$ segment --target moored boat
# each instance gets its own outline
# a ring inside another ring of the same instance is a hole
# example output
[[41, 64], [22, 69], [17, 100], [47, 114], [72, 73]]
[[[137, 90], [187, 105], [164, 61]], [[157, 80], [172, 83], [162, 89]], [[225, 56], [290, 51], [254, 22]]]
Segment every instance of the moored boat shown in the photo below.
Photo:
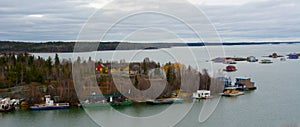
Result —
[[193, 98], [198, 99], [207, 99], [211, 97], [210, 95], [210, 91], [206, 90], [197, 90], [197, 92], [193, 93]]
[[254, 56], [249, 56], [248, 58], [247, 56], [247, 61], [250, 62], [257, 62], [259, 60]]
[[235, 66], [229, 65], [230, 66], [225, 66], [227, 67], [223, 70], [227, 72], [232, 72], [237, 71], [237, 68]]
[[133, 102], [129, 100], [124, 100], [126, 101], [115, 102], [111, 102], [110, 105], [113, 106], [127, 106], [132, 104]]
[[256, 88], [255, 83], [253, 82], [251, 82], [251, 78], [236, 78], [235, 86], [236, 86], [238, 90], [243, 90], [244, 91], [251, 90], [255, 90]]
[[15, 99], [11, 100], [10, 98], [4, 98], [6, 99], [1, 99], [0, 104], [0, 112], [7, 112], [14, 111], [15, 110], [16, 100]]
[[268, 59], [264, 59], [259, 62], [262, 64], [267, 64], [274, 63], [270, 60]]
[[69, 103], [54, 103], [54, 101], [50, 99], [51, 96], [50, 95], [46, 95], [45, 97], [46, 99], [45, 104], [36, 104], [32, 106], [29, 107], [30, 110], [47, 110], [62, 109], [68, 109], [70, 107]]
[[164, 99], [160, 99], [152, 100], [148, 100], [147, 99], [146, 104], [154, 105], [169, 104], [178, 103], [182, 103], [183, 101], [183, 99], [181, 98], [166, 98]]
[[288, 57], [288, 59], [298, 59], [299, 58], [298, 54], [294, 53], [289, 54], [287, 55]]
[[224, 62], [224, 64], [237, 64], [237, 62], [232, 59], [226, 59]]
[[220, 94], [223, 96], [231, 97], [236, 96], [242, 95], [245, 93], [241, 91], [240, 91], [235, 87], [226, 87], [223, 93]]

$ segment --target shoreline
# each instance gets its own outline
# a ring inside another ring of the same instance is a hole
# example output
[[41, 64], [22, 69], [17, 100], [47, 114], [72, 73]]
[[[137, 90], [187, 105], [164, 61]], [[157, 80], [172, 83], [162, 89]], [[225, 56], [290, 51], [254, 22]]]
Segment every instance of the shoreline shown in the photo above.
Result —
[[[214, 46], [237, 46], [246, 45], [244, 46], [251, 45], [272, 45], [293, 44], [300, 44], [300, 41], [296, 41], [292, 42], [234, 42], [212, 43], [202, 43], [197, 42], [179, 43], [140, 43], [118, 42], [76, 42], [79, 43], [87, 43], [84, 45], [94, 45], [95, 43], [99, 43], [99, 45], [96, 51], [114, 51], [119, 50], [117, 51], [132, 50], [153, 50], [165, 48], [180, 47], [193, 47]], [[0, 41], [1, 46], [0, 49], [0, 53], [21, 53], [25, 52], [30, 53], [70, 53], [91, 52], [89, 51], [80, 51], [74, 52], [75, 42], [42, 42], [38, 43], [30, 42], [26, 42], [4, 41]], [[121, 45], [121, 47], [117, 46]]]

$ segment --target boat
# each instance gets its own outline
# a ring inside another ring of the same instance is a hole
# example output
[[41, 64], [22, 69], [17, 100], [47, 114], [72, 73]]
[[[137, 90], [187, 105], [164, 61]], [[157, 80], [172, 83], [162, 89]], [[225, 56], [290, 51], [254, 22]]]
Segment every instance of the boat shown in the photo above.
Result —
[[224, 63], [225, 64], [237, 64], [237, 62], [232, 59], [226, 59]]
[[236, 78], [235, 87], [237, 87], [237, 90], [241, 90], [244, 91], [253, 90], [257, 89], [254, 82], [251, 82], [251, 78]]
[[288, 57], [288, 59], [298, 59], [299, 58], [298, 54], [294, 53], [289, 54], [287, 55]]
[[270, 55], [267, 57], [273, 58], [284, 57], [281, 55], [276, 54], [278, 53], [274, 53]]
[[127, 106], [132, 104], [133, 102], [129, 100], [124, 100], [126, 101], [115, 102], [111, 102], [110, 105], [113, 106]]
[[247, 56], [247, 61], [250, 62], [257, 62], [259, 60], [254, 56], [249, 56], [248, 58]]
[[110, 104], [108, 102], [104, 101], [95, 102], [91, 103], [87, 101], [83, 101], [85, 102], [81, 102], [80, 105], [80, 106], [85, 107], [103, 107], [110, 106]]
[[226, 87], [223, 93], [220, 94], [223, 96], [232, 97], [242, 95], [245, 93], [241, 91], [240, 91], [235, 87]]
[[62, 109], [66, 109], [70, 108], [70, 107], [69, 103], [54, 103], [54, 101], [50, 99], [51, 97], [50, 95], [46, 95], [45, 98], [46, 102], [45, 100], [45, 104], [36, 104], [32, 106], [29, 107], [30, 110], [49, 110]]
[[133, 102], [129, 100], [124, 100], [126, 101], [120, 101], [116, 102], [118, 101], [110, 102], [102, 102], [88, 103], [81, 103], [80, 106], [85, 107], [101, 107], [116, 106], [127, 106], [132, 104]]
[[210, 95], [210, 91], [206, 90], [197, 90], [197, 92], [193, 93], [193, 98], [198, 99], [207, 99], [211, 97]]
[[15, 99], [11, 100], [10, 98], [4, 98], [6, 99], [1, 99], [0, 104], [0, 112], [8, 112], [16, 110], [15, 109], [15, 107], [17, 103]]
[[212, 61], [216, 63], [224, 63], [225, 62], [225, 58], [218, 57], [212, 60]]
[[149, 100], [146, 101], [146, 104], [154, 105], [169, 104], [178, 103], [182, 103], [183, 101], [183, 99], [181, 98], [165, 98], [163, 99]]
[[[80, 106], [85, 107], [98, 107], [115, 106], [127, 106], [132, 104], [133, 102], [125, 98], [120, 94], [109, 94], [101, 96], [102, 95], [96, 95], [96, 93], [91, 93], [93, 94], [89, 96], [87, 100], [83, 101], [80, 102]], [[104, 98], [107, 97], [108, 99]]]
[[259, 62], [262, 64], [267, 64], [274, 63], [270, 60], [268, 59], [264, 59]]
[[236, 67], [231, 65], [227, 66], [226, 65], [226, 69], [223, 70], [227, 72], [232, 72], [237, 71]]

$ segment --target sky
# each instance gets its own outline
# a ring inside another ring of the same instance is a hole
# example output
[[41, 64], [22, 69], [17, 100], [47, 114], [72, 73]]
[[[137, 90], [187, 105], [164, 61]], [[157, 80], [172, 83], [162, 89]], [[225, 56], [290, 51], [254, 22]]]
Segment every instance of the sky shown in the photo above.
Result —
[[[299, 0], [190, 0], [186, 1], [182, 0], [164, 0], [164, 2], [152, 0], [44, 0], [2, 0], [0, 3], [0, 40], [21, 41], [32, 41], [36, 42], [51, 41], [95, 40], [113, 41], [148, 42], [171, 42], [190, 41], [188, 42], [200, 41], [195, 31], [200, 35], [201, 40], [209, 40], [214, 41], [218, 39], [207, 39], [211, 37], [218, 38], [224, 42], [242, 42], [265, 41], [300, 41], [300, 15]], [[145, 13], [153, 10], [159, 13]], [[212, 25], [215, 31], [212, 31]], [[135, 13], [139, 14], [131, 16]], [[105, 37], [102, 36], [106, 33]]]

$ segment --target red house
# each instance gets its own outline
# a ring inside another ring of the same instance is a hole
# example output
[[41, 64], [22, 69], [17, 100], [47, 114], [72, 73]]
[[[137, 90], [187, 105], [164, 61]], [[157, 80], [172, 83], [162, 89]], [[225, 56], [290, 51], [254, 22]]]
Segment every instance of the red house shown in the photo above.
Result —
[[99, 71], [106, 66], [102, 65], [104, 64], [99, 64], [101, 65], [96, 65], [96, 69], [95, 67], [96, 71]]

